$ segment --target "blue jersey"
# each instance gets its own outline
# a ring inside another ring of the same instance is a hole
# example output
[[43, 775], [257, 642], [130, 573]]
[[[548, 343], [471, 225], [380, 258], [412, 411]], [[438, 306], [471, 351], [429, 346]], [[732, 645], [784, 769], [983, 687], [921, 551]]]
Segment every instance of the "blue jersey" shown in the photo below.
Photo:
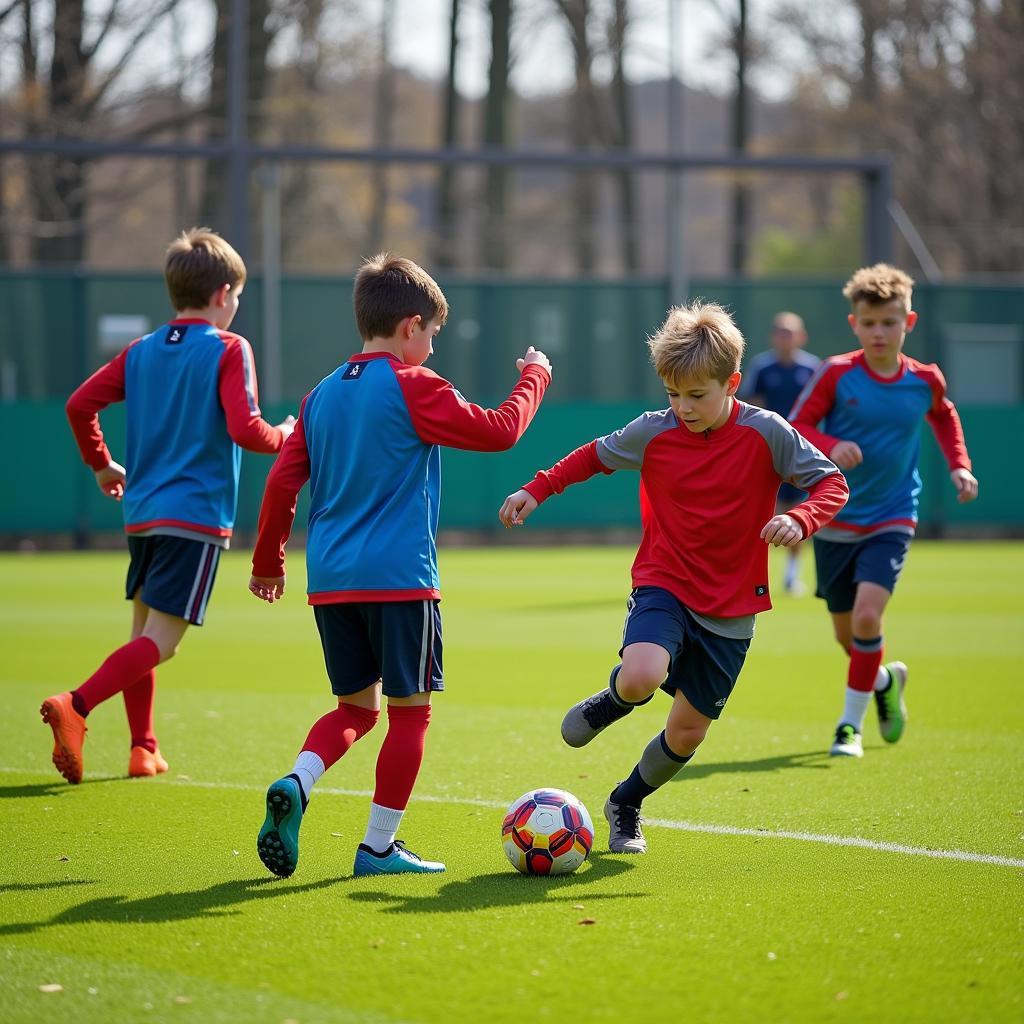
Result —
[[405, 364], [389, 353], [361, 353], [353, 356], [306, 395], [296, 428], [268, 477], [253, 562], [255, 576], [274, 578], [284, 575], [284, 545], [291, 528], [298, 490], [309, 480], [310, 504], [306, 552], [310, 604], [440, 599], [436, 546], [440, 492], [440, 446], [495, 452], [512, 447], [532, 420], [551, 377], [537, 364], [527, 365], [508, 399], [495, 411], [468, 403], [449, 382], [425, 367]]
[[783, 363], [773, 350], [764, 351], [753, 357], [746, 368], [740, 390], [740, 397], [748, 401], [757, 395], [765, 408], [787, 418], [797, 398], [821, 362], [817, 357], [800, 349], [793, 351], [792, 363]]
[[806, 387], [792, 410], [792, 423], [809, 440], [828, 455], [839, 441], [854, 441], [861, 449], [863, 461], [852, 469], [843, 470], [850, 488], [850, 499], [831, 524], [818, 533], [823, 540], [854, 541], [883, 532], [915, 533], [921, 481], [918, 469], [921, 422], [928, 420], [951, 469], [970, 467], [959, 416], [945, 393], [945, 381], [937, 365], [921, 363], [901, 354], [899, 371], [892, 377], [881, 377], [870, 369], [861, 350], [826, 359]]
[[236, 512], [241, 446], [255, 451], [276, 452], [283, 443], [283, 433], [261, 419], [251, 347], [244, 338], [219, 329], [205, 320], [176, 320], [137, 340], [88, 379], [68, 400], [67, 412], [85, 461], [96, 471], [112, 462], [99, 427], [97, 413], [112, 401], [126, 402], [126, 484], [122, 503], [126, 532], [137, 535], [166, 534], [197, 538], [226, 546], [232, 533]]

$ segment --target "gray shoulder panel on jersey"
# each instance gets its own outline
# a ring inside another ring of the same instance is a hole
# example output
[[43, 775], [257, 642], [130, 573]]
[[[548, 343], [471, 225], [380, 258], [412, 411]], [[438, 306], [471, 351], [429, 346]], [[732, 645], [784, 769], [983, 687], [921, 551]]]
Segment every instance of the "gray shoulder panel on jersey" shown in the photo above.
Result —
[[834, 463], [808, 441], [786, 420], [774, 412], [744, 404], [737, 419], [737, 426], [744, 426], [756, 430], [764, 439], [772, 454], [774, 468], [781, 478], [806, 491], [822, 479], [839, 471]]
[[654, 437], [665, 431], [676, 428], [679, 424], [671, 409], [644, 413], [616, 432], [598, 439], [596, 443], [596, 452], [601, 463], [610, 470], [630, 469], [637, 470], [641, 468], [645, 449]]

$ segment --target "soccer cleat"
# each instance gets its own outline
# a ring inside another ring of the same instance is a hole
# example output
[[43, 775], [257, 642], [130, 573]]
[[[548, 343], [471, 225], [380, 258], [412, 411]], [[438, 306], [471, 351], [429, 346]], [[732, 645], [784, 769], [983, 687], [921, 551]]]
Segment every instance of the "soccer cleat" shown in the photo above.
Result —
[[614, 701], [609, 690], [606, 689], [572, 706], [566, 714], [561, 724], [561, 733], [564, 741], [570, 746], [578, 748], [584, 746], [611, 724], [627, 715], [633, 710], [633, 706], [623, 707]]
[[830, 756], [843, 756], [859, 758], [863, 756], [862, 738], [853, 725], [846, 723], [842, 723], [836, 728], [835, 738], [830, 750]]
[[904, 694], [908, 678], [908, 668], [903, 662], [893, 661], [884, 666], [890, 676], [890, 684], [883, 690], [875, 690], [874, 695], [878, 717], [880, 734], [887, 743], [894, 743], [899, 740], [904, 730], [908, 717]]
[[257, 851], [264, 865], [273, 873], [281, 877], [288, 877], [295, 871], [299, 855], [298, 836], [304, 809], [302, 791], [298, 781], [293, 774], [277, 780], [269, 787], [266, 796], [267, 815], [257, 838]]
[[154, 752], [150, 752], [145, 746], [132, 746], [128, 772], [129, 777], [149, 777], [168, 771], [168, 764], [161, 754], [159, 748]]
[[70, 783], [77, 784], [81, 782], [83, 773], [82, 749], [87, 729], [84, 718], [73, 708], [71, 692], [67, 692], [59, 695], [47, 698], [41, 705], [40, 714], [44, 722], [50, 725], [54, 736], [53, 763], [62, 776]]
[[604, 814], [610, 826], [609, 848], [612, 853], [640, 854], [647, 852], [647, 844], [641, 828], [640, 808], [625, 804], [617, 804], [612, 801], [614, 790], [604, 805]]
[[405, 847], [401, 840], [395, 840], [389, 849], [379, 854], [366, 844], [360, 843], [357, 849], [353, 871], [354, 877], [387, 874], [414, 873], [440, 873], [446, 870], [444, 863], [426, 861]]

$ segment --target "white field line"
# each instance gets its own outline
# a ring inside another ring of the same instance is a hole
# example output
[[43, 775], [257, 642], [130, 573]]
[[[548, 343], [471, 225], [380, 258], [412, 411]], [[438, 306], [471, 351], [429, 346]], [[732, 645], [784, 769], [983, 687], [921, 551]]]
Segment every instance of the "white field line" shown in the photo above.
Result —
[[[1024, 869], [1024, 859], [959, 850], [934, 849], [859, 837], [786, 830], [774, 830], [699, 823], [655, 818], [644, 819], [644, 823], [650, 826], [687, 832], [791, 840], [865, 849], [881, 852]], [[416, 802], [457, 804], [504, 810], [507, 806], [506, 802], [458, 796], [414, 795], [411, 799]], [[266, 787], [240, 783], [206, 782], [180, 778], [166, 781], [165, 785], [210, 789], [263, 793]], [[315, 794], [367, 798], [373, 797], [372, 791], [316, 786]], [[0, 774], [35, 775], [45, 774], [37, 769], [0, 767]], [[86, 778], [96, 781], [120, 781], [123, 777], [86, 774]]]

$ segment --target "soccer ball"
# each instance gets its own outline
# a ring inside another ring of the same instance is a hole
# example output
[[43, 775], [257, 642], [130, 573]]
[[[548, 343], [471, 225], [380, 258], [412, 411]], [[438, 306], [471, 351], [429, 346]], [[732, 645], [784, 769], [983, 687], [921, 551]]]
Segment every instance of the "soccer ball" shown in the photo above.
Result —
[[577, 869], [587, 858], [593, 845], [594, 831], [592, 820], [584, 804], [570, 793], [556, 789], [539, 789], [526, 792], [510, 805], [502, 823], [502, 844], [509, 861], [521, 873], [535, 875], [552, 875], [569, 873]]

